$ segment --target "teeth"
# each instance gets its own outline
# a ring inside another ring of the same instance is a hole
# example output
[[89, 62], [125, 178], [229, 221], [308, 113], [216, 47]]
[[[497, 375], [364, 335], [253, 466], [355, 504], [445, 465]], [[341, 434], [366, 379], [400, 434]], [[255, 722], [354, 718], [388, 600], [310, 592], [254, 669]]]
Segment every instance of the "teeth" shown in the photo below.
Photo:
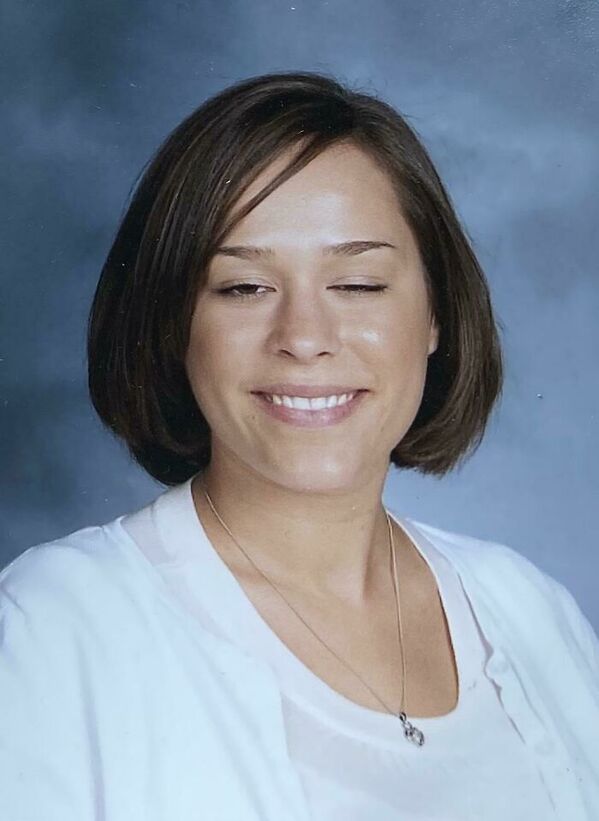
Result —
[[281, 405], [300, 410], [321, 410], [326, 408], [330, 408], [345, 404], [355, 396], [356, 392], [347, 394], [343, 394], [339, 396], [319, 397], [311, 398], [273, 395], [266, 395], [268, 399], [277, 405]]

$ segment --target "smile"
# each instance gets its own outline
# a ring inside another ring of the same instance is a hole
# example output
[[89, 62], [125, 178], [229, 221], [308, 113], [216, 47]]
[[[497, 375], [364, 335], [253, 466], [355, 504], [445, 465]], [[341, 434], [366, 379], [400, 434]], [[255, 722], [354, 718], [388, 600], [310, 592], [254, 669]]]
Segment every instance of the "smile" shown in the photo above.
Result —
[[326, 397], [316, 397], [312, 398], [281, 395], [274, 395], [264, 394], [265, 397], [277, 405], [283, 405], [289, 408], [295, 408], [299, 410], [310, 410], [315, 411], [322, 410], [326, 408], [335, 407], [345, 404], [355, 396], [355, 391], [348, 394], [334, 395]]
[[360, 390], [345, 394], [310, 398], [260, 393], [253, 394], [264, 410], [272, 417], [280, 421], [300, 427], [321, 427], [339, 423], [353, 414], [368, 391]]

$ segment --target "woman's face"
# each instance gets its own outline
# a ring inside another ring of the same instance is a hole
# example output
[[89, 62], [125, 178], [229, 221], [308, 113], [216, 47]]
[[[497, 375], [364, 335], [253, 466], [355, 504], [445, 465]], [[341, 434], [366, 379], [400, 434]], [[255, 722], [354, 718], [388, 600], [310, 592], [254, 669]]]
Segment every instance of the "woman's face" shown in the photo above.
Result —
[[[390, 453], [410, 427], [421, 401], [428, 356], [437, 346], [437, 331], [430, 312], [424, 271], [412, 233], [401, 214], [390, 181], [369, 156], [348, 143], [329, 148], [263, 200], [225, 238], [226, 251], [213, 257], [193, 314], [186, 368], [195, 398], [212, 431], [212, 463], [246, 471], [295, 491], [354, 491], [370, 481], [385, 481]], [[264, 391], [286, 397], [325, 396], [360, 391], [344, 408], [305, 409], [294, 399], [271, 399]], [[264, 172], [243, 195], [236, 207], [250, 199], [289, 161], [289, 153]]]

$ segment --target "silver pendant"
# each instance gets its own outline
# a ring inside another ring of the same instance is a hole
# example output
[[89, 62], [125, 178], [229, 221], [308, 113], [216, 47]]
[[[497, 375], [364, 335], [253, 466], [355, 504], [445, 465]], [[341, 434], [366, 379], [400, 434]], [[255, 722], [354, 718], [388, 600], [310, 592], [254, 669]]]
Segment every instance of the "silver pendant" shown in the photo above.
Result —
[[423, 746], [425, 739], [424, 734], [407, 719], [406, 713], [402, 711], [398, 713], [398, 717], [402, 723], [404, 728], [404, 736], [418, 746]]

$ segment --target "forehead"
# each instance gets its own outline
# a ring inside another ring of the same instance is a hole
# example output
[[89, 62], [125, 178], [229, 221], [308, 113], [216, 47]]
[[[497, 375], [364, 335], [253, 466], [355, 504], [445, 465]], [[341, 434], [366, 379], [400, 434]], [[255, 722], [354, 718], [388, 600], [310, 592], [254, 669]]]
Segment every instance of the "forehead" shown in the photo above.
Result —
[[[227, 239], [227, 245], [234, 241], [239, 242], [257, 233], [265, 239], [267, 234], [274, 238], [280, 232], [288, 234], [293, 230], [303, 235], [305, 242], [309, 236], [334, 241], [333, 234], [338, 241], [361, 239], [376, 239], [390, 242], [408, 230], [391, 177], [367, 152], [352, 144], [341, 144], [327, 148], [273, 191], [234, 227]], [[233, 215], [275, 178], [292, 160], [297, 149], [291, 149], [271, 163], [242, 194], [231, 211]]]

